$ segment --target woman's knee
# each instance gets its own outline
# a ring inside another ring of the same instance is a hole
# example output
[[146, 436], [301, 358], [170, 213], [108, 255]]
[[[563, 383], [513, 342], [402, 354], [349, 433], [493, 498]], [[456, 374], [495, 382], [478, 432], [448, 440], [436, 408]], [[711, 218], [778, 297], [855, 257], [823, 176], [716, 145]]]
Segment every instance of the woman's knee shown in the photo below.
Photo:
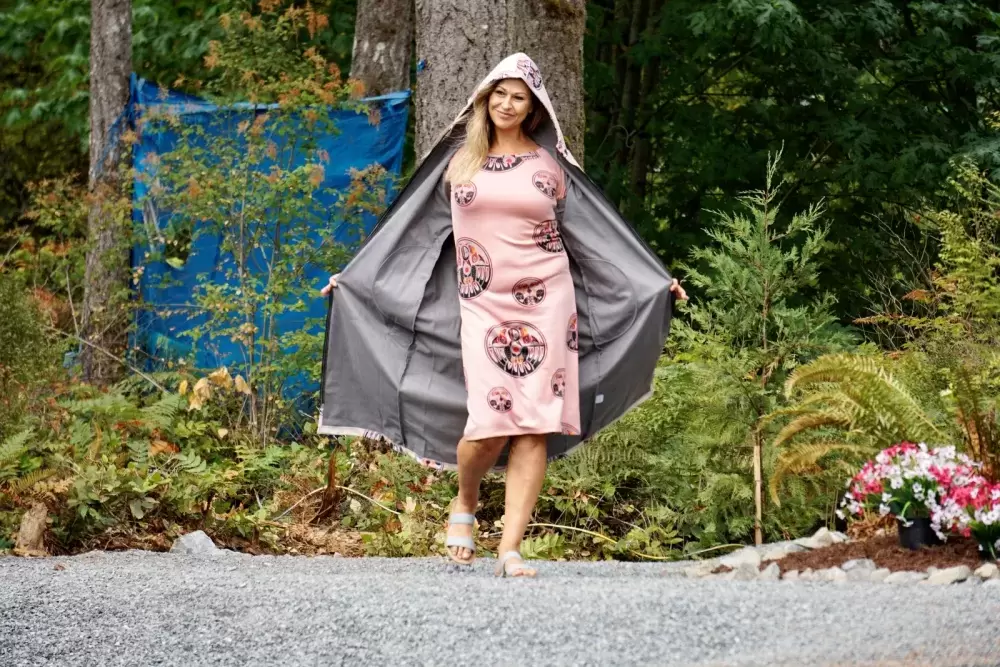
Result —
[[510, 438], [503, 436], [499, 436], [497, 437], [485, 438], [473, 441], [468, 441], [478, 449], [493, 451], [502, 449]]
[[547, 439], [545, 435], [540, 435], [532, 434], [530, 435], [524, 435], [513, 437], [511, 444], [511, 448], [521, 450], [547, 450]]

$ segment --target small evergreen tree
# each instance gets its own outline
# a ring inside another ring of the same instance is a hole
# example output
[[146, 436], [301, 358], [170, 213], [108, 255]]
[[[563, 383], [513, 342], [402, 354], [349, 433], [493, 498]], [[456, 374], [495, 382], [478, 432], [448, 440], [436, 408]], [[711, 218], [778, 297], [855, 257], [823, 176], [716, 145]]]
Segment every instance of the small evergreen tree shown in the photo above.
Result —
[[780, 152], [768, 162], [765, 189], [747, 193], [739, 199], [743, 212], [717, 214], [721, 223], [708, 234], [717, 244], [693, 251], [693, 265], [687, 269], [692, 283], [706, 298], [690, 307], [690, 324], [677, 326], [685, 345], [680, 360], [689, 362], [708, 401], [695, 400], [697, 435], [709, 448], [731, 448], [736, 464], [723, 483], [727, 495], [745, 497], [746, 460], [753, 467], [754, 537], [757, 544], [764, 538], [762, 480], [774, 457], [764, 447], [770, 426], [762, 419], [783, 402], [781, 389], [788, 373], [802, 362], [849, 344], [851, 337], [834, 321], [832, 295], [816, 293], [818, 259], [825, 246], [826, 230], [817, 224], [823, 213], [822, 203], [782, 220], [778, 196], [784, 181], [777, 178]]

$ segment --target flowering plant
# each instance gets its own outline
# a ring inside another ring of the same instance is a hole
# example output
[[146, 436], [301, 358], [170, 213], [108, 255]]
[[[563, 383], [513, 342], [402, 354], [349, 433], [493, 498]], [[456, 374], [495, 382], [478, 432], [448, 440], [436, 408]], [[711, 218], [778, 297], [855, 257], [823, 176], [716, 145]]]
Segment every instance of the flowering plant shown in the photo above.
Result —
[[954, 531], [966, 537], [973, 536], [979, 544], [981, 549], [995, 560], [1000, 552], [1000, 483], [992, 483], [980, 476], [975, 476], [961, 484], [954, 484], [947, 490], [939, 504], [932, 513], [932, 526], [939, 537], [945, 531]]
[[[891, 514], [908, 526], [910, 518], [930, 518], [951, 485], [966, 483], [977, 476], [978, 465], [965, 455], [957, 453], [954, 447], [928, 448], [926, 444], [904, 442], [883, 450], [872, 460], [868, 461], [848, 483], [848, 490], [840, 506], [856, 517], [876, 507], [881, 515]], [[837, 515], [844, 519], [845, 513], [839, 509]]]

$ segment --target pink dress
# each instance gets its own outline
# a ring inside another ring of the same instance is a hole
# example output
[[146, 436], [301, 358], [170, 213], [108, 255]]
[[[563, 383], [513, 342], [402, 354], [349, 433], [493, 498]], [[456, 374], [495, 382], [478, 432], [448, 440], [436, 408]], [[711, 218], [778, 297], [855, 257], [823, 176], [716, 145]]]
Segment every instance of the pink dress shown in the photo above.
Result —
[[452, 186], [451, 208], [458, 269], [463, 364], [468, 395], [468, 421], [463, 435], [470, 440], [527, 434], [563, 433], [577, 435], [580, 431], [577, 319], [574, 288], [567, 258], [555, 217], [555, 204], [565, 193], [563, 170], [547, 152], [541, 150], [519, 155], [491, 156], [471, 183]]

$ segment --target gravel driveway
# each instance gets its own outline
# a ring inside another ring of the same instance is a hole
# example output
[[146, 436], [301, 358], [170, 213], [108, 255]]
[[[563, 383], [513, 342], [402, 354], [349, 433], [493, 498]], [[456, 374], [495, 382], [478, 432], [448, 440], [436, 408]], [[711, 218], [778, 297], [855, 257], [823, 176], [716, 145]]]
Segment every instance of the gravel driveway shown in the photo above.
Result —
[[686, 579], [676, 564], [542, 563], [537, 581], [494, 579], [490, 561], [482, 560], [469, 570], [436, 559], [362, 559], [249, 556], [234, 554], [198, 557], [136, 552], [94, 553], [76, 557], [34, 560], [0, 556], [0, 666], [50, 665], [471, 665], [753, 665], [770, 666], [867, 665], [1000, 665], [1000, 588], [843, 583], [710, 581]]

